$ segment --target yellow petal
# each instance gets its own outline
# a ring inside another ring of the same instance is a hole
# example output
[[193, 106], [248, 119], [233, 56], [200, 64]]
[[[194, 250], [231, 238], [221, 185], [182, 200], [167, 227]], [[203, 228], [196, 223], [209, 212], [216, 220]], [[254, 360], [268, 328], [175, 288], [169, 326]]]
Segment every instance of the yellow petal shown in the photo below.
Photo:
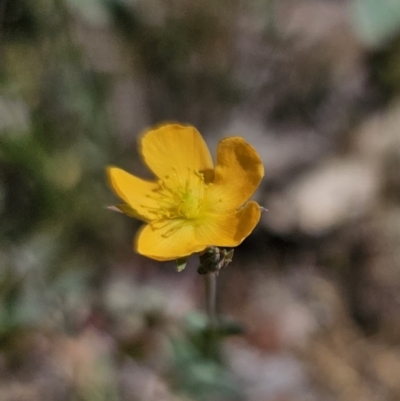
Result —
[[203, 243], [209, 246], [212, 245], [224, 247], [233, 247], [239, 245], [253, 230], [259, 221], [260, 219], [261, 211], [259, 206], [256, 202], [250, 201], [245, 207], [234, 213], [225, 215], [214, 215], [208, 219], [200, 226], [196, 227], [196, 239], [199, 243]]
[[158, 177], [162, 179], [166, 176], [176, 174], [180, 183], [184, 183], [187, 178], [189, 169], [202, 172], [206, 172], [213, 169], [213, 162], [206, 144], [198, 131], [193, 126], [183, 126], [176, 124], [167, 124], [146, 132], [140, 139], [140, 152], [145, 162], [152, 172]]
[[161, 261], [174, 260], [182, 257], [191, 255], [192, 253], [199, 252], [205, 249], [206, 245], [196, 242], [194, 226], [184, 221], [171, 220], [160, 226], [158, 223], [144, 226], [138, 233], [135, 240], [135, 248], [138, 253], [153, 259]]
[[215, 171], [215, 178], [213, 184], [209, 186], [208, 198], [211, 210], [220, 213], [226, 213], [235, 211], [246, 202], [252, 196], [259, 185], [264, 175], [264, 168], [261, 160], [255, 149], [250, 145], [241, 137], [230, 137], [220, 141], [217, 151], [217, 161]]
[[226, 215], [212, 215], [205, 217], [200, 223], [190, 222], [183, 220], [171, 220], [164, 223], [149, 224], [143, 227], [139, 232], [135, 241], [135, 248], [137, 252], [145, 256], [161, 261], [172, 260], [191, 255], [192, 253], [201, 252], [207, 247], [213, 245], [231, 247], [239, 245], [252, 231], [260, 219], [260, 208], [256, 202], [249, 202], [244, 208], [234, 213]]
[[137, 214], [134, 216], [148, 222], [154, 218], [153, 214], [150, 210], [156, 210], [158, 206], [157, 202], [151, 197], [152, 193], [158, 188], [158, 183], [146, 181], [130, 174], [121, 169], [114, 167], [107, 167], [107, 173], [110, 185], [116, 194], [118, 196], [130, 206]]

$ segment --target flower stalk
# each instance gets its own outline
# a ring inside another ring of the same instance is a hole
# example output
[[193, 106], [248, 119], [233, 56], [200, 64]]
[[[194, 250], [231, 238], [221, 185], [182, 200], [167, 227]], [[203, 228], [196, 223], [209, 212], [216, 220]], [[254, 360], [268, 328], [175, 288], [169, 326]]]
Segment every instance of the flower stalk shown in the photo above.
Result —
[[220, 270], [228, 265], [232, 261], [234, 250], [221, 249], [217, 247], [209, 247], [200, 254], [200, 265], [197, 271], [199, 274], [204, 275], [205, 279], [206, 307], [210, 327], [215, 328], [218, 322], [217, 318], [216, 305], [217, 278]]
[[205, 283], [206, 304], [206, 308], [209, 321], [210, 328], [215, 328], [218, 323], [216, 307], [217, 282], [217, 278], [218, 272], [211, 272], [204, 275]]

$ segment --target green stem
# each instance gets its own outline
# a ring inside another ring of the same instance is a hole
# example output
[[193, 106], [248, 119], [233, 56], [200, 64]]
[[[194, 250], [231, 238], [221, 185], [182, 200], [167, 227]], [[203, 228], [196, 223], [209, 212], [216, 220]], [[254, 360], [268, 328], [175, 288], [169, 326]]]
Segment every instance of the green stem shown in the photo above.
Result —
[[217, 272], [211, 272], [204, 275], [205, 279], [206, 302], [206, 306], [209, 322], [210, 327], [215, 327], [217, 324], [216, 302], [217, 280]]

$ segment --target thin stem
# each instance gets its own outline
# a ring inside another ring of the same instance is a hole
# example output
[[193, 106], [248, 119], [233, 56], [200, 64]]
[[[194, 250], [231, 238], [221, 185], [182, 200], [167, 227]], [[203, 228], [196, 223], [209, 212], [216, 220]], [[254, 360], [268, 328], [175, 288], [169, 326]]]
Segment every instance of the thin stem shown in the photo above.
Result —
[[205, 279], [206, 304], [207, 314], [208, 314], [209, 322], [210, 327], [215, 327], [217, 323], [216, 304], [217, 279], [217, 272], [211, 272], [204, 275]]

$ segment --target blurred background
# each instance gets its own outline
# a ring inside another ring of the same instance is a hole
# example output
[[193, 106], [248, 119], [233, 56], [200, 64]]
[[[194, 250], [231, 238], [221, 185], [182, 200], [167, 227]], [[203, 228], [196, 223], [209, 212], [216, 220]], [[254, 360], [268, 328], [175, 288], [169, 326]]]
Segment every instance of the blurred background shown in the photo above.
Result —
[[[400, 2], [389, 0], [0, 0], [0, 401], [383, 401], [400, 401]], [[176, 273], [174, 263], [156, 263], [132, 252], [132, 239], [140, 223], [105, 208], [117, 202], [106, 183], [104, 169], [112, 163], [144, 177], [149, 176], [137, 155], [136, 138], [143, 130], [163, 121], [175, 121], [194, 125], [202, 132], [213, 153], [221, 137], [240, 134], [262, 155], [267, 174], [255, 197], [268, 211], [253, 234], [235, 251], [234, 262], [219, 275], [218, 306], [223, 324], [217, 337], [207, 332], [202, 279], [196, 272], [198, 260], [193, 258], [184, 272]]]

